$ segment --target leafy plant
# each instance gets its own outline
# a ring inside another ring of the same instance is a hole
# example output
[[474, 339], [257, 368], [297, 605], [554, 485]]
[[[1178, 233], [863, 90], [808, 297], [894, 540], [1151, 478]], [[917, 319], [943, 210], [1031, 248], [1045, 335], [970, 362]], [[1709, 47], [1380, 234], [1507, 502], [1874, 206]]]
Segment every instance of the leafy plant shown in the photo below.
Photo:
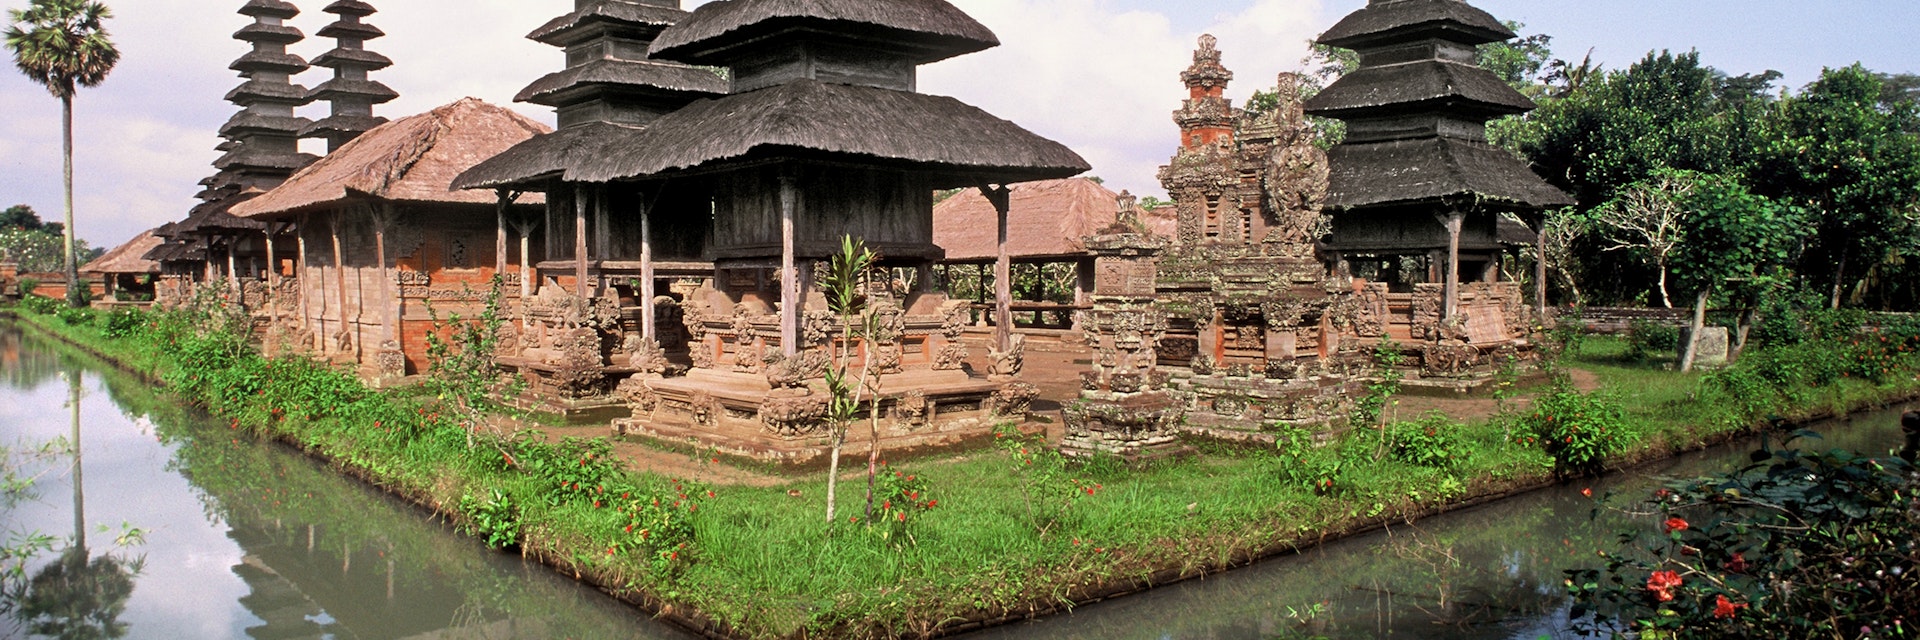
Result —
[[146, 314], [134, 308], [124, 308], [109, 313], [102, 333], [110, 339], [122, 339], [132, 336], [144, 327], [147, 320]]
[[923, 477], [909, 471], [893, 470], [892, 472], [879, 474], [876, 498], [880, 503], [870, 524], [880, 539], [896, 544], [903, 540], [911, 544], [916, 542], [912, 534], [912, 528], [917, 522], [920, 515], [937, 507], [938, 501], [930, 497], [927, 487], [928, 483]]
[[874, 358], [862, 358], [858, 374], [854, 373], [853, 343], [856, 336], [869, 336], [877, 330], [878, 320], [869, 310], [863, 291], [879, 258], [866, 248], [863, 241], [845, 235], [840, 251], [832, 256], [827, 275], [821, 282], [831, 311], [839, 319], [841, 336], [824, 378], [831, 398], [828, 412], [831, 440], [827, 494], [826, 518], [829, 523], [836, 521], [837, 480], [842, 449], [849, 429], [863, 403], [869, 404], [869, 418], [875, 436], [870, 454], [867, 513], [871, 516], [873, 488], [873, 463], [878, 451], [878, 401], [867, 402], [878, 395], [878, 372], [873, 370]]
[[1313, 432], [1297, 426], [1287, 425], [1278, 429], [1276, 444], [1280, 473], [1290, 482], [1317, 495], [1330, 495], [1342, 487], [1340, 481], [1345, 465], [1344, 461], [1316, 446]]
[[1465, 425], [1455, 422], [1438, 412], [1431, 412], [1417, 421], [1393, 423], [1388, 429], [1388, 450], [1391, 458], [1398, 461], [1419, 466], [1438, 468], [1451, 468], [1461, 463], [1467, 455], [1467, 447], [1459, 435]]
[[464, 528], [467, 533], [481, 537], [490, 548], [503, 549], [518, 544], [521, 531], [521, 520], [519, 510], [513, 503], [511, 497], [498, 488], [490, 489], [485, 500], [478, 500], [469, 494], [461, 497], [460, 511], [466, 515], [468, 520]]
[[1399, 369], [1406, 361], [1406, 357], [1400, 350], [1399, 345], [1384, 333], [1373, 349], [1373, 357], [1376, 367], [1375, 379], [1367, 385], [1367, 392], [1356, 404], [1350, 419], [1354, 425], [1375, 425], [1384, 427], [1386, 409], [1394, 396], [1398, 393], [1404, 375]]
[[1097, 496], [1105, 487], [1100, 483], [1082, 480], [1072, 474], [1067, 458], [1048, 445], [1044, 438], [1027, 436], [1011, 425], [1001, 425], [995, 432], [995, 444], [1008, 455], [1012, 473], [1021, 480], [1027, 520], [1041, 538], [1066, 525], [1074, 512], [1074, 508], [1081, 500]]
[[[21, 308], [29, 313], [40, 315], [48, 315], [56, 312], [63, 307], [58, 301], [48, 298], [28, 293], [21, 298]], [[32, 291], [25, 287], [25, 281], [23, 280], [23, 291]]]
[[1521, 418], [1520, 425], [1524, 443], [1539, 446], [1555, 461], [1556, 471], [1563, 474], [1585, 474], [1599, 471], [1607, 455], [1619, 449], [1627, 440], [1631, 426], [1618, 402], [1602, 394], [1584, 394], [1567, 386], [1559, 386], [1538, 398], [1532, 412]]
[[1629, 361], [1644, 362], [1657, 353], [1671, 353], [1679, 348], [1681, 340], [1681, 330], [1677, 327], [1642, 319], [1635, 319], [1630, 322], [1627, 336], [1628, 348], [1624, 357]]
[[1647, 637], [1677, 638], [1830, 637], [1908, 637], [1907, 617], [1920, 610], [1920, 582], [1909, 575], [1920, 563], [1911, 533], [1919, 523], [1906, 463], [1836, 451], [1824, 453], [1781, 449], [1756, 451], [1754, 465], [1726, 474], [1671, 483], [1633, 509], [1648, 525], [1624, 532], [1605, 569], [1567, 571], [1569, 589], [1575, 599], [1574, 622], [1585, 631], [1611, 633], [1623, 628]]
[[[475, 445], [474, 434], [487, 424], [490, 414], [513, 412], [501, 399], [517, 397], [524, 389], [525, 379], [501, 374], [496, 363], [497, 348], [504, 335], [505, 319], [501, 312], [503, 279], [495, 274], [485, 299], [483, 310], [478, 317], [468, 321], [453, 313], [443, 324], [434, 313], [437, 330], [427, 334], [430, 371], [427, 387], [454, 415], [458, 423], [468, 433], [467, 444], [470, 449]], [[449, 338], [441, 338], [441, 332], [450, 334]]]

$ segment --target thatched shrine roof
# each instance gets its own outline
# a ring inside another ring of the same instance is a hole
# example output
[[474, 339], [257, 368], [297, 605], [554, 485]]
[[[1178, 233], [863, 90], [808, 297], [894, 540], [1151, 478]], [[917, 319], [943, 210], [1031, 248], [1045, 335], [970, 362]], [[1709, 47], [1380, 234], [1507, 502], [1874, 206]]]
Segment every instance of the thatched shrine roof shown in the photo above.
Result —
[[496, 201], [490, 193], [449, 189], [453, 177], [473, 166], [535, 136], [550, 131], [546, 126], [506, 109], [472, 98], [467, 98], [431, 111], [378, 126], [289, 178], [285, 183], [261, 196], [238, 205], [231, 210], [237, 215], [254, 219], [333, 207], [354, 199], [371, 198], [401, 202], [488, 204]]
[[1421, 37], [1434, 37], [1470, 45], [1501, 41], [1512, 38], [1517, 35], [1488, 13], [1458, 0], [1372, 0], [1367, 7], [1349, 15], [1323, 34], [1317, 42], [1337, 47], [1356, 49], [1384, 42], [1403, 41]]
[[514, 99], [518, 102], [527, 102], [552, 106], [568, 102], [562, 94], [583, 91], [594, 91], [595, 95], [631, 93], [642, 91], [649, 93], [682, 94], [688, 99], [727, 94], [729, 87], [728, 81], [706, 68], [646, 60], [641, 61], [601, 59], [544, 76], [521, 91]]
[[1330, 171], [1326, 207], [1333, 210], [1354, 209], [1421, 202], [1434, 202], [1457, 197], [1470, 197], [1539, 209], [1571, 205], [1574, 200], [1535, 175], [1525, 163], [1510, 152], [1485, 143], [1448, 138], [1427, 138], [1335, 147], [1328, 152]]
[[590, 122], [534, 137], [474, 166], [456, 178], [452, 186], [457, 189], [516, 187], [539, 187], [538, 182], [563, 176], [569, 168], [596, 155], [613, 140], [624, 140], [640, 132], [641, 127], [605, 122]]
[[1068, 148], [952, 98], [869, 87], [796, 80], [775, 87], [695, 102], [630, 134], [595, 157], [583, 158], [566, 172], [565, 180], [584, 182], [607, 182], [708, 168], [727, 162], [782, 158], [842, 159], [872, 164], [876, 161], [907, 166], [935, 175], [934, 188], [968, 186], [982, 180], [1001, 183], [1070, 177], [1090, 169], [1087, 162]]
[[726, 51], [740, 45], [790, 31], [856, 34], [862, 39], [907, 47], [921, 64], [996, 47], [1000, 41], [989, 29], [944, 0], [721, 0], [698, 7], [691, 16], [661, 34], [651, 47], [651, 56], [696, 64], [725, 64]]
[[[1115, 223], [1118, 195], [1088, 177], [1023, 183], [1012, 185], [1009, 199], [1008, 250], [1013, 259], [1060, 258], [1080, 257], [1086, 254], [1082, 239]], [[933, 211], [934, 243], [944, 249], [948, 263], [991, 260], [998, 256], [997, 211], [977, 188], [968, 188], [936, 205]]]
[[1305, 102], [1306, 113], [1322, 117], [1349, 118], [1374, 112], [1389, 111], [1397, 113], [1458, 113], [1462, 115], [1497, 116], [1528, 112], [1536, 105], [1490, 71], [1473, 65], [1441, 60], [1427, 60], [1418, 62], [1359, 68]]
[[90, 274], [126, 274], [157, 273], [161, 271], [159, 263], [146, 257], [149, 252], [162, 244], [164, 240], [155, 234], [155, 230], [148, 230], [81, 267], [78, 272]]
[[678, 8], [639, 3], [626, 0], [601, 0], [552, 20], [527, 35], [529, 40], [560, 46], [565, 46], [594, 37], [596, 28], [631, 28], [637, 25], [664, 29], [687, 17], [689, 13]]

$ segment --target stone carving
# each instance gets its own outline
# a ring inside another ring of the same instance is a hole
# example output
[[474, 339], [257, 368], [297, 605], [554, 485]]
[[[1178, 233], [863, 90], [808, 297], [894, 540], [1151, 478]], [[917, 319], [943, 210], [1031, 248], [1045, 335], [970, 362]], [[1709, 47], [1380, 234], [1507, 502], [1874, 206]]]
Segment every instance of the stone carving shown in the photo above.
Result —
[[647, 384], [647, 380], [637, 376], [624, 379], [616, 388], [615, 395], [625, 402], [631, 411], [633, 419], [640, 420], [650, 419], [654, 411], [658, 408], [660, 401], [658, 394]]
[[1445, 341], [1425, 346], [1422, 358], [1423, 372], [1432, 375], [1442, 376], [1449, 375], [1457, 375], [1466, 371], [1477, 363], [1478, 349], [1459, 341]]
[[400, 378], [406, 375], [407, 362], [406, 355], [397, 340], [387, 340], [382, 342], [375, 359], [377, 368], [380, 376], [388, 378]]
[[795, 397], [770, 397], [761, 406], [759, 416], [763, 427], [773, 434], [784, 437], [797, 437], [812, 434], [825, 428], [828, 411], [828, 400], [825, 396], [810, 395]]
[[1024, 419], [1030, 412], [1032, 400], [1038, 396], [1038, 388], [1032, 384], [1021, 382], [1013, 382], [1001, 386], [994, 394], [992, 412], [996, 417]]
[[989, 358], [989, 377], [998, 377], [1009, 378], [1018, 375], [1023, 366], [1025, 345], [1025, 336], [1018, 334], [1014, 334], [1009, 337], [1009, 348], [1004, 352], [997, 349], [990, 349]]
[[711, 427], [715, 426], [720, 415], [724, 414], [724, 409], [718, 401], [706, 392], [696, 392], [689, 397], [688, 408], [691, 413], [692, 421], [700, 426]]
[[829, 357], [825, 352], [809, 350], [792, 357], [776, 354], [768, 357], [770, 361], [765, 369], [765, 376], [770, 386], [775, 389], [805, 388], [806, 381], [823, 377], [829, 365]]
[[894, 405], [894, 417], [898, 420], [902, 420], [915, 427], [924, 426], [932, 412], [932, 407], [924, 391], [915, 388], [905, 393]]
[[601, 352], [601, 339], [599, 331], [586, 327], [559, 330], [551, 334], [557, 348], [545, 364], [554, 367], [553, 379], [557, 389], [563, 396], [577, 398], [595, 395], [604, 379], [604, 362]]
[[656, 341], [645, 338], [637, 333], [630, 333], [625, 338], [622, 350], [627, 354], [629, 366], [634, 368], [642, 376], [654, 378], [664, 377], [669, 365], [665, 351]]

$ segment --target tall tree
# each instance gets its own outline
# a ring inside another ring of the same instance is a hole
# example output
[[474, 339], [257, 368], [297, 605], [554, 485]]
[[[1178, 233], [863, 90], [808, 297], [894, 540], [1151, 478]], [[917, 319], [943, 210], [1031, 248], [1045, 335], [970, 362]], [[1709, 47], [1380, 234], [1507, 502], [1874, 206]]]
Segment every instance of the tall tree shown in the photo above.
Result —
[[1755, 170], [1754, 181], [1771, 195], [1789, 198], [1811, 212], [1816, 231], [1807, 259], [1809, 271], [1830, 275], [1830, 305], [1839, 308], [1845, 287], [1888, 258], [1915, 234], [1914, 213], [1920, 202], [1920, 144], [1913, 135], [1920, 117], [1913, 100], [1885, 103], [1887, 93], [1880, 77], [1858, 65], [1824, 70], [1820, 79], [1773, 110], [1769, 128], [1770, 145]]
[[74, 254], [73, 153], [73, 101], [79, 87], [94, 87], [103, 82], [119, 60], [120, 53], [110, 39], [103, 22], [113, 15], [103, 3], [87, 0], [32, 0], [26, 10], [10, 10], [11, 22], [5, 34], [6, 47], [12, 51], [16, 65], [24, 74], [44, 86], [63, 104], [63, 176], [65, 193], [64, 268], [68, 283], [68, 302], [78, 305], [86, 289], [78, 281], [77, 264]]
[[1620, 196], [1595, 209], [1591, 220], [1607, 243], [1605, 251], [1631, 251], [1645, 254], [1658, 272], [1657, 287], [1663, 308], [1673, 308], [1668, 285], [1671, 263], [1686, 233], [1684, 208], [1694, 189], [1696, 180], [1689, 174], [1682, 172], [1661, 171], [1651, 178], [1631, 186]]
[[1683, 348], [1682, 371], [1692, 369], [1703, 329], [1707, 304], [1715, 294], [1726, 294], [1743, 311], [1738, 329], [1743, 346], [1745, 333], [1752, 324], [1758, 296], [1782, 275], [1794, 248], [1800, 244], [1805, 229], [1794, 210], [1774, 200], [1754, 194], [1733, 177], [1691, 172], [1662, 171], [1652, 179], [1658, 183], [1685, 185], [1677, 199], [1686, 232], [1671, 257], [1676, 285], [1695, 296], [1691, 338]]

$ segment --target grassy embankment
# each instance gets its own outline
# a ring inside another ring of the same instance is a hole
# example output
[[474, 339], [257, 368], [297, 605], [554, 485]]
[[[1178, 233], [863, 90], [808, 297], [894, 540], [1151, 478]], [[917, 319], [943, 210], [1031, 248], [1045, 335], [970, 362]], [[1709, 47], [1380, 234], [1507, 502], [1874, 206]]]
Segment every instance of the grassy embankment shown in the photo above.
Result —
[[1206, 446], [1206, 455], [1136, 470], [1104, 462], [1068, 467], [1038, 446], [1008, 439], [995, 448], [912, 465], [921, 500], [881, 513], [888, 527], [848, 521], [863, 511], [865, 482], [842, 482], [838, 522], [824, 522], [824, 478], [810, 477], [772, 488], [715, 487], [616, 469], [603, 443], [486, 436], [470, 448], [467, 434], [426, 397], [370, 391], [349, 376], [301, 359], [265, 360], [219, 336], [155, 318], [111, 332], [106, 318], [76, 322], [27, 312], [24, 320], [165, 382], [173, 391], [242, 427], [301, 446], [359, 477], [467, 523], [477, 536], [502, 541], [682, 624], [734, 638], [917, 637], [1040, 612], [1227, 567], [1323, 539], [1551, 482], [1560, 474], [1594, 467], [1540, 443], [1571, 422], [1607, 434], [1581, 446], [1601, 447], [1598, 465], [1619, 466], [1734, 437], [1776, 416], [1811, 417], [1871, 407], [1920, 394], [1910, 337], [1879, 352], [1832, 341], [1755, 353], [1743, 366], [1718, 374], [1683, 374], [1623, 361], [1624, 342], [1592, 338], [1569, 360], [1602, 381], [1598, 396], [1542, 389], [1566, 415], [1511, 409], [1492, 419], [1463, 425], [1436, 418], [1378, 432], [1362, 430], [1327, 446], [1256, 450]]

